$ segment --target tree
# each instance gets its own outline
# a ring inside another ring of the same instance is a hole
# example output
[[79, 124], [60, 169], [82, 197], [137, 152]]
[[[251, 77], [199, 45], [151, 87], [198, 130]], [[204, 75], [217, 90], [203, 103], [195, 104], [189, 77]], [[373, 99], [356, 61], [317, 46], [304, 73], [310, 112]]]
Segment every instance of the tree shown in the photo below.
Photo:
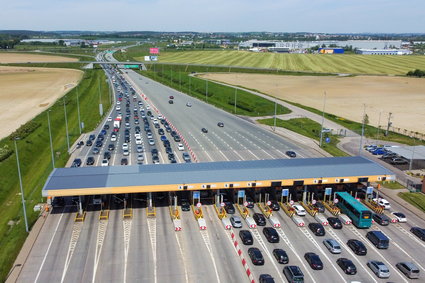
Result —
[[64, 46], [64, 40], [59, 40], [58, 43], [59, 46]]
[[363, 119], [363, 123], [366, 125], [370, 124], [369, 123], [369, 118], [367, 114], [365, 114]]

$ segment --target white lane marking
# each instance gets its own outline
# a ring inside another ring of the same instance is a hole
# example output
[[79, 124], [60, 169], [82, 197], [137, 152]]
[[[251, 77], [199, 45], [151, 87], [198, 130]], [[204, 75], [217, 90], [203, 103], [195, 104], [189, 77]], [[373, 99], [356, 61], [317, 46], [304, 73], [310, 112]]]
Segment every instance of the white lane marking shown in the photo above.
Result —
[[219, 276], [218, 271], [215, 260], [213, 255], [212, 248], [210, 242], [209, 236], [207, 230], [199, 230], [203, 240], [209, 252], [210, 257], [212, 261], [216, 277], [217, 281], [217, 282], [221, 282]]
[[[391, 263], [385, 258], [371, 242], [359, 232], [357, 230], [355, 227], [350, 225], [351, 226], [346, 226], [349, 230], [359, 238], [362, 239], [362, 242], [367, 244], [367, 246], [376, 252], [382, 259], [382, 260], [386, 262], [387, 267], [392, 267]], [[404, 277], [397, 269], [398, 268], [393, 268], [394, 271], [402, 278], [404, 282], [408, 283], [408, 282]]]
[[154, 283], [157, 283], [157, 258], [156, 251], [157, 253], [156, 246], [156, 218], [150, 217], [147, 218], [149, 237], [150, 235], [150, 240], [152, 248], [153, 255], [154, 273]]
[[[281, 151], [276, 147], [273, 144], [269, 143], [258, 136], [257, 136], [250, 132], [245, 132], [245, 134], [252, 136], [256, 140], [260, 141], [264, 144], [272, 148], [278, 152], [283, 156], [281, 157], [289, 158], [286, 154]], [[270, 139], [270, 136], [268, 136], [264, 133], [262, 131], [258, 131], [259, 133], [269, 139]], [[243, 136], [242, 134], [238, 133], [239, 134]], [[244, 138], [246, 138], [245, 136]]]
[[82, 227], [84, 222], [75, 222], [73, 225], [72, 233], [68, 249], [67, 257], [66, 258], [62, 276], [61, 281], [63, 283], [71, 260], [77, 243], [80, 235], [81, 233]]
[[176, 158], [179, 164], [180, 163], [183, 161], [177, 156], [179, 155], [175, 152], [177, 151], [173, 151], [174, 155]]
[[309, 231], [308, 231], [306, 227], [300, 227], [300, 229], [303, 233], [316, 247], [321, 253], [329, 262], [338, 275], [340, 276], [343, 282], [347, 282], [346, 280], [340, 272], [333, 263], [332, 261], [327, 254], [322, 248], [316, 241]]
[[166, 163], [165, 162], [161, 152], [159, 151], [158, 150], [158, 154], [160, 158], [162, 164]]
[[[229, 160], [225, 154], [212, 142], [209, 138], [205, 136], [205, 137], [216, 149], [228, 162]], [[203, 148], [202, 144], [198, 141], [196, 137], [190, 132], [189, 131], [189, 135], [202, 147], [200, 148]]]
[[[235, 142], [240, 146], [250, 153], [252, 155], [258, 160], [258, 159], [262, 159], [260, 158], [245, 146], [233, 137], [227, 133], [225, 132], [223, 133]], [[218, 136], [217, 134], [216, 136]]]
[[124, 238], [124, 267], [123, 282], [125, 283], [126, 281], [127, 268], [128, 258], [129, 247], [131, 230], [132, 224], [132, 220], [130, 219], [125, 219], [123, 220]]
[[377, 283], [378, 282], [374, 277], [374, 275], [370, 273], [366, 267], [362, 265], [362, 264], [358, 258], [354, 253], [341, 239], [328, 225], [325, 229], [332, 237], [338, 241], [340, 245], [344, 247], [345, 250], [356, 260], [358, 264], [357, 266], [361, 266], [364, 271], [370, 276], [373, 281]]
[[58, 230], [59, 225], [64, 214], [64, 211], [63, 210], [56, 226], [53, 234], [50, 241], [48, 246], [47, 251], [46, 251], [42, 261], [38, 272], [34, 281], [36, 283], [40, 275], [48, 254], [49, 254], [50, 249], [55, 236]]
[[212, 161], [214, 161], [212, 157], [209, 155], [207, 151], [202, 144], [203, 143], [200, 143], [189, 131], [189, 134], [195, 141], [200, 147], [202, 149], [202, 153], [206, 154], [207, 155], [209, 160]]
[[413, 240], [418, 244], [425, 248], [425, 244], [416, 237], [414, 236], [400, 225], [399, 223], [396, 224], [391, 226], [396, 226], [400, 231], [409, 237]]
[[184, 270], [185, 276], [186, 283], [187, 282], [189, 282], [189, 280], [187, 268], [185, 260], [186, 258], [183, 252], [183, 247], [182, 249], [181, 241], [180, 236], [181, 238], [181, 233], [175, 233], [176, 238], [179, 249], [183, 263]]
[[284, 232], [282, 228], [276, 228], [276, 230], [279, 234], [280, 236], [285, 242], [296, 256], [306, 272], [307, 272], [311, 279], [311, 281], [315, 283], [317, 281], [315, 281], [313, 276], [310, 272], [309, 267], [308, 269], [304, 262], [304, 261], [296, 251], [295, 248], [289, 240], [289, 239]]
[[100, 220], [98, 224], [97, 243], [95, 252], [94, 265], [92, 283], [95, 283], [96, 276], [98, 265], [100, 260], [100, 256], [102, 251], [107, 226], [108, 222], [107, 220]]
[[285, 282], [285, 281], [282, 276], [280, 270], [276, 264], [275, 261], [272, 256], [268, 250], [266, 245], [261, 237], [260, 232], [259, 234], [258, 229], [251, 229], [252, 234], [254, 235], [258, 242], [262, 247], [264, 251], [267, 255], [277, 272], [281, 280], [281, 282]]

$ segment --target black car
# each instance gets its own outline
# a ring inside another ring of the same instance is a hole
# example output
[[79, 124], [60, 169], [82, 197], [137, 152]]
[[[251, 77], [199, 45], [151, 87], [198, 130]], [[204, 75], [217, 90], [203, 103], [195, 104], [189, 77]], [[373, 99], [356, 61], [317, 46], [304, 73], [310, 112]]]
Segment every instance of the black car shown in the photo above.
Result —
[[271, 227], [264, 227], [263, 229], [263, 233], [268, 241], [268, 242], [273, 243], [278, 243], [279, 241], [279, 236], [275, 229]]
[[74, 160], [71, 166], [72, 167], [80, 167], [82, 163], [81, 159], [77, 158], [75, 159]]
[[126, 158], [122, 158], [121, 161], [121, 165], [128, 165], [128, 159]]
[[154, 155], [158, 155], [158, 150], [156, 148], [152, 148], [154, 149], [151, 149], [151, 154]]
[[308, 228], [317, 236], [324, 236], [325, 234], [325, 230], [322, 224], [318, 223], [309, 223]]
[[412, 227], [410, 230], [412, 233], [422, 240], [425, 241], [425, 229], [418, 227]]
[[167, 146], [165, 149], [167, 154], [172, 154], [173, 152], [171, 148], [172, 147]]
[[261, 274], [259, 277], [259, 283], [275, 283], [275, 282], [272, 276], [268, 274]]
[[93, 154], [99, 154], [100, 151], [99, 148], [95, 147], [94, 149], [93, 147]]
[[348, 240], [347, 244], [353, 251], [356, 255], [366, 255], [367, 253], [367, 249], [365, 245], [359, 240], [355, 239], [351, 239], [349, 240]]
[[163, 129], [161, 128], [159, 129], [158, 130], [158, 134], [160, 135], [164, 135], [165, 133]]
[[226, 213], [230, 214], [234, 214], [235, 213], [235, 209], [233, 204], [230, 202], [225, 202], [225, 206], [224, 207], [226, 211]]
[[97, 141], [96, 142], [95, 146], [99, 148], [103, 146], [103, 142], [99, 140]]
[[309, 253], [305, 253], [304, 257], [309, 264], [312, 269], [315, 270], [322, 270], [323, 268], [323, 264], [319, 256], [316, 254], [312, 252], [307, 252]]
[[111, 157], [111, 153], [109, 151], [105, 151], [104, 154], [104, 159], [108, 159], [108, 161]]
[[168, 153], [168, 159], [170, 160], [175, 159], [175, 157], [174, 153], [170, 153], [169, 155]]
[[264, 259], [261, 252], [258, 248], [253, 247], [248, 249], [248, 255], [250, 256], [251, 260], [254, 265], [264, 265]]
[[107, 130], [111, 127], [107, 124], [105, 124], [103, 128], [105, 130]]
[[218, 127], [224, 127], [224, 123], [222, 122], [218, 122], [217, 126], [218, 124]]
[[253, 216], [254, 221], [255, 221], [258, 226], [265, 226], [266, 224], [266, 220], [263, 214], [259, 213], [254, 213]]
[[182, 200], [181, 203], [181, 210], [184, 211], [190, 211], [190, 205], [188, 201], [186, 200]]
[[241, 230], [239, 233], [239, 235], [241, 239], [243, 244], [246, 245], [252, 245], [253, 243], [253, 238], [251, 232], [247, 230]]
[[293, 151], [286, 151], [286, 155], [292, 158], [295, 158], [296, 157], [296, 153]]
[[169, 104], [173, 104], [174, 103], [173, 100], [169, 100], [168, 102]]
[[95, 141], [96, 136], [93, 134], [89, 136], [89, 140], [93, 141], [94, 139]]
[[92, 139], [91, 141], [90, 139], [86, 141], [86, 146], [92, 146], [93, 144]]
[[254, 206], [254, 200], [253, 202], [252, 198], [248, 197], [246, 199], [247, 204], [247, 208], [253, 208]]
[[391, 221], [391, 219], [389, 217], [384, 214], [373, 214], [373, 219], [374, 221], [382, 226], [388, 226]]
[[314, 205], [313, 203], [313, 207], [315, 207], [319, 213], [323, 213], [325, 212], [325, 208], [323, 204], [319, 201], [315, 201], [317, 202]]
[[86, 161], [86, 165], [93, 165], [95, 161], [94, 157], [90, 157], [92, 156], [88, 157]]
[[124, 141], [125, 143], [129, 143], [130, 141], [130, 137], [129, 136], [125, 136]]
[[274, 200], [270, 201], [271, 203], [269, 207], [274, 211], [278, 211], [280, 210], [280, 206], [278, 202]]
[[115, 149], [115, 145], [113, 144], [109, 144], [108, 149], [109, 151], [113, 151]]
[[202, 128], [201, 131], [204, 133], [208, 133], [208, 130], [206, 128]]
[[283, 264], [287, 264], [289, 262], [289, 258], [286, 252], [282, 249], [274, 249], [273, 252], [274, 257], [275, 257], [278, 262], [278, 263]]
[[177, 135], [173, 137], [174, 141], [176, 142], [180, 142], [181, 140], [180, 136]]
[[337, 261], [337, 263], [346, 274], [351, 275], [355, 275], [357, 272], [356, 266], [354, 265], [352, 261], [346, 258], [339, 258]]
[[342, 229], [342, 222], [336, 217], [331, 217], [327, 218], [327, 220], [330, 226], [335, 229]]

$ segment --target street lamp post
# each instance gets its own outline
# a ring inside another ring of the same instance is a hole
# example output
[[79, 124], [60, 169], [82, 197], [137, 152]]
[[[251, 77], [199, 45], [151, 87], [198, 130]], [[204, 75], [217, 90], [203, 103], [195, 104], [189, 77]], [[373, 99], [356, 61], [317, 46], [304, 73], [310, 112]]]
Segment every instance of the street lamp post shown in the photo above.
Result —
[[235, 92], [234, 107], [234, 112], [236, 115], [237, 103], [237, 88], [235, 88]]
[[273, 131], [277, 130], [276, 129], [276, 121], [277, 107], [277, 99], [275, 96], [275, 102], [274, 117], [274, 126]]
[[69, 138], [68, 126], [67, 119], [66, 105], [65, 101], [66, 97], [65, 96], [63, 100], [64, 110], [65, 121], [66, 131], [66, 135], [67, 145], [68, 153], [70, 149]]
[[319, 146], [322, 147], [323, 132], [324, 116], [326, 101], [326, 90], [324, 93], [324, 101], [322, 115], [321, 128], [320, 135], [320, 139]]
[[77, 87], [77, 92], [76, 96], [77, 102], [77, 111], [78, 119], [79, 131], [80, 135], [82, 133], [81, 124], [80, 114], [79, 99], [78, 84]]
[[24, 193], [22, 182], [21, 170], [20, 169], [19, 155], [18, 151], [17, 144], [16, 140], [20, 138], [15, 138], [14, 141], [16, 156], [18, 173], [20, 188], [21, 194], [21, 198], [23, 209], [25, 224], [26, 231], [27, 233], [29, 232], [28, 223], [26, 212], [26, 208], [25, 204]]
[[51, 154], [52, 162], [52, 166], [54, 170], [55, 167], [55, 162], [53, 150], [52, 137], [51, 131], [50, 116], [49, 114], [51, 110], [49, 110], [51, 109], [47, 110], [48, 124], [49, 135], [50, 143]]
[[361, 152], [363, 140], [364, 133], [365, 119], [365, 114], [366, 116], [365, 109], [366, 105], [364, 104], [363, 103], [363, 108], [364, 112], [363, 110], [362, 126], [360, 141], [359, 146], [359, 155], [361, 155]]

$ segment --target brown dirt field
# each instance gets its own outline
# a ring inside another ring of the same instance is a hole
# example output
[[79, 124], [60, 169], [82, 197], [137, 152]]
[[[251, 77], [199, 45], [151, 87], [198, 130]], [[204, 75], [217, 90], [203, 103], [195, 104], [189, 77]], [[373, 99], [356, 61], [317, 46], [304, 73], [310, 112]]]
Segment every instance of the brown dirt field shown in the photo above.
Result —
[[46, 109], [59, 98], [75, 86], [82, 77], [83, 73], [82, 71], [70, 69], [48, 68], [14, 67], [0, 66], [0, 119], [2, 122], [0, 129], [0, 139], [7, 136], [22, 125]]
[[370, 125], [377, 126], [381, 112], [380, 126], [385, 128], [389, 112], [393, 113], [392, 123], [394, 127], [416, 132], [425, 133], [425, 79], [416, 78], [373, 76], [339, 77], [266, 75], [260, 74], [212, 73], [205, 76], [209, 79], [257, 90], [263, 93], [296, 103], [322, 110], [324, 101], [324, 94], [326, 90], [326, 107], [325, 111], [353, 121], [361, 122], [363, 113], [363, 104], [366, 104], [366, 113], [369, 117]]
[[78, 59], [76, 58], [67, 57], [59, 56], [54, 56], [38, 54], [15, 53], [12, 53], [0, 52], [0, 64], [15, 63], [36, 62], [71, 62], [78, 61]]

